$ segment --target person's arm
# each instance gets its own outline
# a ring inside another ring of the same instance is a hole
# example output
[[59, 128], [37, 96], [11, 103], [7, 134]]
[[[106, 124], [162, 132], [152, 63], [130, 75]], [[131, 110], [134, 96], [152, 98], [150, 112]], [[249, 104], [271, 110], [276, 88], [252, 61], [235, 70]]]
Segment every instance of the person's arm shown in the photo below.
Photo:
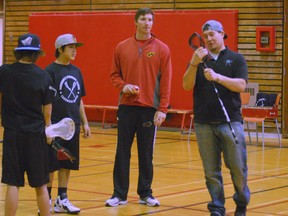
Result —
[[[51, 121], [52, 107], [52, 103], [48, 104], [43, 106], [43, 113], [45, 124], [45, 128], [51, 125], [52, 124]], [[52, 138], [47, 138], [47, 143], [50, 144], [51, 144], [52, 140]]]
[[239, 78], [231, 78], [218, 74], [216, 74], [216, 79], [215, 77], [214, 81], [222, 85], [232, 91], [237, 92], [243, 92], [245, 90], [246, 86], [246, 80]]
[[0, 91], [0, 125], [2, 125], [2, 94]]
[[233, 73], [233, 77], [228, 77], [220, 74], [221, 71], [217, 72], [210, 68], [206, 68], [204, 71], [204, 75], [207, 80], [216, 82], [222, 85], [228, 89], [235, 92], [242, 92], [245, 90], [247, 82], [246, 82], [248, 74], [246, 61], [242, 55], [239, 55], [238, 57], [234, 59]]
[[197, 68], [197, 65], [195, 65], [190, 63], [183, 77], [183, 86], [184, 90], [188, 91], [193, 89], [193, 88], [195, 84]]
[[166, 45], [164, 48], [163, 46], [163, 51], [161, 55], [161, 63], [159, 71], [161, 72], [161, 76], [159, 82], [159, 95], [160, 99], [158, 108], [156, 109], [159, 111], [166, 113], [169, 105], [170, 103], [171, 87], [172, 77], [172, 65], [171, 54], [170, 50]]
[[208, 50], [202, 47], [200, 47], [194, 52], [185, 73], [183, 77], [183, 81], [182, 83], [184, 90], [188, 91], [193, 89], [195, 84], [196, 76], [197, 69], [198, 65], [207, 54], [208, 56]]
[[51, 118], [52, 108], [52, 104], [50, 103], [51, 104], [44, 105], [43, 108], [43, 114], [46, 128], [47, 127], [51, 125]]
[[112, 64], [111, 72], [110, 76], [112, 83], [113, 86], [117, 88], [121, 91], [123, 90], [123, 89], [128, 83], [125, 82], [122, 77], [120, 63], [120, 58], [119, 60], [120, 53], [118, 52], [120, 52], [118, 47], [116, 47], [114, 52]]
[[90, 128], [88, 122], [85, 111], [83, 100], [81, 98], [80, 105], [80, 117], [82, 124], [84, 134], [84, 138], [86, 138], [90, 136], [91, 134]]
[[169, 48], [165, 46], [164, 48], [163, 46], [163, 51], [161, 61], [161, 65], [160, 69], [161, 73], [161, 77], [159, 87], [160, 104], [154, 116], [154, 125], [159, 127], [165, 121], [166, 117], [166, 115], [169, 104], [171, 92], [172, 72], [172, 68], [171, 53]]
[[210, 68], [206, 68], [204, 71], [204, 75], [207, 80], [216, 82], [222, 85], [232, 91], [237, 92], [242, 92], [245, 90], [246, 86], [246, 80], [245, 80], [241, 78], [230, 78], [215, 72], [214, 70]]

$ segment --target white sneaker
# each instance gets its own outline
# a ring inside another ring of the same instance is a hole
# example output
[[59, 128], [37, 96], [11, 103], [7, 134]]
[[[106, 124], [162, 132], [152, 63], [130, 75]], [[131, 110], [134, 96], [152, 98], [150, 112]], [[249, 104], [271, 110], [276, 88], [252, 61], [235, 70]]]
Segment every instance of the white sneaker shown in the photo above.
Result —
[[123, 205], [127, 204], [127, 200], [123, 200], [118, 197], [113, 197], [107, 200], [105, 205], [108, 207], [114, 207], [119, 205]]
[[144, 198], [140, 198], [139, 203], [141, 204], [145, 204], [145, 205], [153, 207], [160, 206], [160, 204], [159, 200], [158, 200], [151, 195], [148, 196]]
[[[52, 199], [49, 200], [50, 208], [50, 213], [52, 213]], [[40, 216], [40, 210], [38, 208], [38, 216]]]
[[80, 208], [78, 208], [72, 205], [69, 200], [70, 199], [66, 198], [62, 200], [61, 201], [60, 197], [59, 195], [55, 201], [54, 206], [54, 212], [57, 213], [61, 213], [76, 214], [80, 212]]

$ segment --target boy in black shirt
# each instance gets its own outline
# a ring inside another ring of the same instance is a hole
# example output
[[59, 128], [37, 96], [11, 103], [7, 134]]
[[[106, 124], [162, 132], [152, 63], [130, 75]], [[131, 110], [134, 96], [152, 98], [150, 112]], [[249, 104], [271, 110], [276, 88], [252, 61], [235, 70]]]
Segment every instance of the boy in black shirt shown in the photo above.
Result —
[[[52, 82], [48, 74], [34, 64], [43, 53], [40, 47], [40, 40], [38, 36], [33, 34], [24, 34], [18, 38], [18, 47], [14, 49], [14, 55], [17, 61], [12, 64], [5, 64], [0, 67], [0, 99], [2, 99], [1, 107], [2, 121], [2, 125], [4, 128], [3, 147], [2, 170], [2, 183], [7, 184], [5, 203], [5, 215], [16, 215], [18, 201], [19, 187], [24, 187], [24, 173], [26, 172], [28, 177], [29, 185], [35, 189], [38, 207], [42, 216], [46, 216], [50, 215], [49, 202], [49, 198], [46, 185], [49, 181], [48, 152], [48, 146], [46, 142], [45, 128], [51, 124], [51, 119], [52, 101], [54, 97], [54, 92], [52, 86]], [[49, 144], [52, 140], [47, 140]]]
[[74, 60], [76, 56], [76, 48], [82, 45], [82, 43], [78, 43], [75, 37], [71, 34], [63, 34], [56, 39], [55, 46], [56, 49], [55, 54], [56, 60], [45, 68], [53, 81], [54, 87], [57, 91], [57, 99], [53, 102], [52, 119], [52, 123], [56, 123], [66, 117], [70, 117], [74, 120], [76, 128], [75, 134], [71, 140], [67, 141], [60, 139], [56, 139], [61, 145], [69, 150], [77, 159], [72, 162], [68, 160], [64, 161], [58, 161], [53, 152], [51, 147], [50, 162], [50, 181], [48, 185], [48, 190], [51, 200], [51, 192], [54, 175], [54, 172], [58, 170], [58, 195], [54, 205], [54, 212], [58, 213], [65, 212], [69, 214], [75, 214], [80, 212], [80, 208], [73, 206], [70, 202], [67, 196], [67, 190], [70, 173], [70, 170], [79, 170], [79, 145], [80, 125], [82, 124], [85, 138], [90, 136], [90, 130], [85, 113], [82, 97], [86, 95], [84, 84], [81, 72], [79, 68], [71, 64], [70, 61]]

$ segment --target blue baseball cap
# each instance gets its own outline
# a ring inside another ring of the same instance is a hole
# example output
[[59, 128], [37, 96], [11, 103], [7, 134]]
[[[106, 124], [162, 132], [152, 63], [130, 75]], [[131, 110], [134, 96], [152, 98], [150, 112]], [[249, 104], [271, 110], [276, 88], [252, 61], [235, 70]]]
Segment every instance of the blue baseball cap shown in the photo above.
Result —
[[41, 50], [40, 39], [37, 35], [29, 33], [28, 34], [24, 34], [19, 37], [18, 40], [18, 45], [14, 50], [18, 51], [19, 50], [29, 50], [36, 51]]

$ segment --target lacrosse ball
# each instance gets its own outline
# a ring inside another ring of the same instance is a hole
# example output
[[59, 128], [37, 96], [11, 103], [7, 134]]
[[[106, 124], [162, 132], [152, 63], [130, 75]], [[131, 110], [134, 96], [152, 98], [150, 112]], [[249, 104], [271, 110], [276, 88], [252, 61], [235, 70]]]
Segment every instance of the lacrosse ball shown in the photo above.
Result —
[[134, 94], [138, 95], [140, 92], [140, 88], [138, 86], [134, 86]]

